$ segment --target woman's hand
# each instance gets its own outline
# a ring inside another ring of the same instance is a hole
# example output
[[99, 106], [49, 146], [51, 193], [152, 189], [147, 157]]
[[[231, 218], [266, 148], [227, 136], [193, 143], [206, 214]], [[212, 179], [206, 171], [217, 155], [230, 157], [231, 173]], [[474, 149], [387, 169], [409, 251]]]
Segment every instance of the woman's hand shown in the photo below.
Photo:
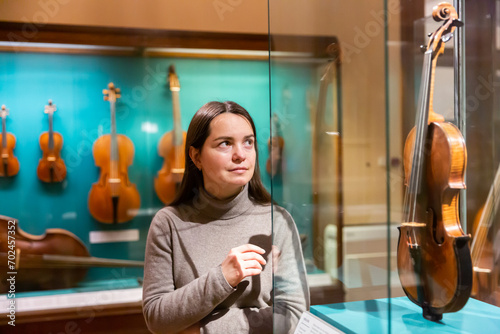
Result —
[[260, 255], [265, 253], [265, 250], [253, 244], [245, 244], [231, 249], [231, 250], [221, 265], [223, 274], [227, 281], [231, 286], [236, 287], [245, 277], [250, 276], [259, 275], [262, 270], [262, 265], [266, 264], [265, 259]]

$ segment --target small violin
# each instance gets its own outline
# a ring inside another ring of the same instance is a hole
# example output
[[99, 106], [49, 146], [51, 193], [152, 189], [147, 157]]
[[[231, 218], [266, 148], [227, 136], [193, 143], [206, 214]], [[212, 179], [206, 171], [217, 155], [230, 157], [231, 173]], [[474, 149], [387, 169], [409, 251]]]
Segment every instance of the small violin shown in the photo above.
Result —
[[16, 139], [14, 135], [6, 131], [6, 118], [9, 114], [9, 110], [3, 105], [2, 105], [0, 113], [2, 120], [2, 135], [0, 139], [1, 147], [1, 155], [2, 165], [0, 168], [0, 177], [10, 177], [18, 174], [20, 166], [18, 159], [14, 156], [13, 151], [15, 147], [16, 143]]
[[57, 109], [50, 99], [44, 111], [49, 116], [49, 131], [42, 134], [39, 139], [40, 147], [43, 153], [43, 157], [39, 161], [37, 171], [37, 175], [40, 180], [47, 183], [60, 182], [64, 180], [67, 172], [65, 164], [60, 155], [63, 143], [62, 135], [53, 131], [53, 114]]

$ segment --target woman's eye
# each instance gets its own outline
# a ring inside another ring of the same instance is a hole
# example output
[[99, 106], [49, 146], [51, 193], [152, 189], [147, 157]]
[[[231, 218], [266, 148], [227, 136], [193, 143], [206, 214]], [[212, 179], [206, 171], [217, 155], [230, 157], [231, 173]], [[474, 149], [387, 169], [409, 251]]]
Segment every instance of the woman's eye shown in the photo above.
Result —
[[253, 146], [254, 141], [252, 140], [254, 139], [247, 139], [245, 142], [246, 145], [251, 147], [252, 146]]
[[220, 147], [227, 147], [229, 146], [229, 142], [228, 141], [224, 141], [220, 143], [219, 146]]

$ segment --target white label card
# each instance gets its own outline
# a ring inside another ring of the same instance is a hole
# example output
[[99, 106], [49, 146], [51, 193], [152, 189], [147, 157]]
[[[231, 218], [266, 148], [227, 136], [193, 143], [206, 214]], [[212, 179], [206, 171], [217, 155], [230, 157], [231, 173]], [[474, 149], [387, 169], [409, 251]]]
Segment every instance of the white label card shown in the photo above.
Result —
[[332, 334], [343, 333], [343, 332], [335, 328], [321, 319], [314, 315], [309, 312], [304, 312], [302, 315], [294, 333], [295, 334]]

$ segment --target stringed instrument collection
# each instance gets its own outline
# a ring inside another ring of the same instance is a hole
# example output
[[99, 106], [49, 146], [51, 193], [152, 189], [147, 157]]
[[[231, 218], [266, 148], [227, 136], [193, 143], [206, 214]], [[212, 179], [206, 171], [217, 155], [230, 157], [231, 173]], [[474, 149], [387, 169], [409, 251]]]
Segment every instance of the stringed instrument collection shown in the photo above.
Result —
[[430, 36], [424, 55], [424, 62], [417, 110], [416, 125], [408, 135], [404, 148], [404, 172], [406, 189], [404, 207], [404, 220], [399, 228], [400, 232], [397, 251], [397, 265], [399, 277], [404, 291], [410, 300], [422, 308], [424, 318], [434, 321], [442, 319], [443, 313], [456, 312], [464, 306], [469, 298], [472, 286], [472, 271], [471, 252], [469, 246], [470, 236], [465, 234], [461, 227], [459, 216], [459, 191], [465, 188], [464, 176], [467, 160], [465, 141], [457, 127], [447, 121], [433, 110], [433, 94], [436, 64], [439, 56], [444, 52], [445, 43], [450, 40], [455, 29], [463, 25], [459, 20], [454, 7], [446, 3], [442, 3], [433, 8], [433, 17], [435, 21], [444, 23]]
[[[433, 18], [443, 24], [430, 36], [425, 52], [416, 123], [406, 140], [404, 148], [404, 175], [406, 190], [404, 207], [405, 215], [400, 227], [397, 254], [397, 266], [402, 288], [410, 300], [421, 308], [424, 318], [434, 321], [442, 319], [444, 313], [455, 312], [463, 308], [471, 295], [485, 299], [498, 289], [498, 272], [491, 263], [483, 263], [484, 254], [492, 251], [491, 241], [487, 237], [500, 200], [500, 167], [485, 205], [474, 224], [473, 239], [462, 231], [459, 214], [459, 192], [466, 187], [464, 178], [467, 162], [467, 152], [465, 141], [457, 127], [433, 110], [433, 94], [437, 61], [456, 28], [462, 25], [453, 6], [443, 3], [434, 8]], [[336, 39], [331, 48], [331, 60], [322, 75], [317, 107], [310, 120], [313, 127], [312, 146], [316, 148], [323, 145], [326, 149], [313, 152], [313, 240], [323, 240], [325, 227], [333, 224], [337, 229], [337, 240], [339, 244], [335, 266], [340, 269], [343, 263], [342, 242], [343, 211], [342, 138], [340, 56], [340, 43]], [[8, 235], [8, 222], [16, 223], [16, 253], [15, 269], [18, 273], [16, 287], [21, 291], [56, 289], [73, 287], [83, 280], [89, 267], [142, 267], [144, 262], [92, 257], [84, 243], [70, 231], [62, 229], [47, 229], [42, 236], [28, 234], [20, 228], [20, 223], [14, 218], [0, 216], [0, 252], [3, 269], [0, 278], [5, 282], [7, 270], [3, 267], [9, 258]], [[93, 143], [92, 154], [100, 176], [88, 192], [88, 209], [91, 216], [100, 223], [115, 224], [129, 222], [137, 216], [141, 206], [141, 196], [128, 171], [133, 164], [135, 149], [133, 141], [117, 131], [116, 104], [121, 95], [120, 89], [111, 82], [103, 92], [104, 99], [109, 102], [111, 132], [101, 136]], [[184, 173], [186, 133], [182, 128], [180, 100], [181, 85], [174, 66], [168, 67], [168, 80], [172, 103], [173, 129], [163, 134], [157, 145], [158, 154], [163, 160], [161, 168], [154, 177], [154, 191], [165, 206], [173, 201]], [[54, 114], [57, 108], [50, 99], [43, 112], [48, 116], [49, 130], [40, 135], [39, 143], [42, 154], [37, 167], [37, 176], [43, 183], [60, 183], [66, 180], [68, 171], [61, 155], [64, 141], [62, 135], [54, 130]], [[9, 178], [19, 174], [20, 164], [14, 153], [17, 138], [7, 131], [7, 117], [10, 111], [3, 105], [0, 112], [2, 122], [0, 178]], [[271, 116], [272, 136], [267, 143], [269, 154], [265, 170], [273, 178], [284, 172], [284, 142], [277, 114]], [[336, 126], [328, 128], [325, 120], [328, 90], [331, 86], [334, 97], [333, 116]], [[331, 206], [333, 201], [337, 209], [337, 217], [320, 212], [321, 205]], [[327, 176], [335, 181], [335, 188], [326, 190], [321, 180]], [[315, 259], [315, 265], [320, 269], [326, 269], [324, 258]], [[335, 159], [329, 164], [323, 164], [326, 155]]]

